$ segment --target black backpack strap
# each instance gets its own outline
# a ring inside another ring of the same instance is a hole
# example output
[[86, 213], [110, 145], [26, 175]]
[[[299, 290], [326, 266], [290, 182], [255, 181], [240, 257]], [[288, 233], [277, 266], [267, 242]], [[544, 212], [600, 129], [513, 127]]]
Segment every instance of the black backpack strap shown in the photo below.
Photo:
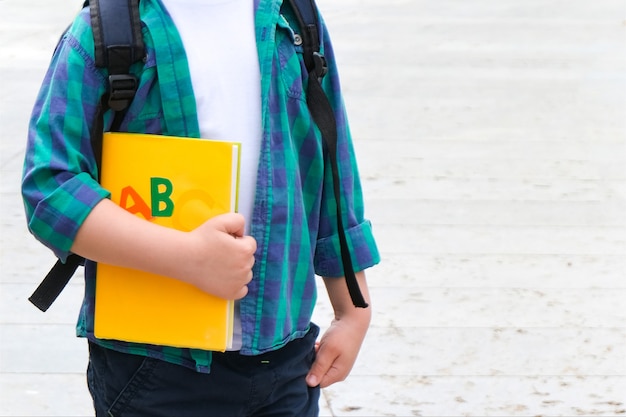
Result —
[[38, 287], [28, 299], [33, 304], [44, 313], [58, 297], [69, 281], [74, 274], [77, 268], [84, 263], [84, 258], [74, 254], [70, 254], [64, 264], [59, 259], [42, 281]]
[[108, 98], [108, 107], [116, 112], [126, 109], [134, 97], [137, 87], [137, 79], [130, 72], [131, 64], [144, 59], [145, 52], [139, 15], [139, 0], [92, 0], [90, 4], [90, 10], [95, 46], [95, 62], [97, 67], [107, 68], [109, 73]]
[[[102, 145], [102, 137], [104, 126], [104, 113], [110, 109], [115, 112], [111, 130], [118, 131], [126, 111], [135, 95], [138, 85], [137, 78], [130, 73], [131, 64], [144, 59], [145, 52], [139, 15], [139, 0], [87, 0], [82, 7], [90, 7], [91, 22], [94, 36], [96, 67], [108, 68], [108, 79], [107, 92], [101, 100], [91, 132], [92, 149], [99, 170], [101, 165]], [[83, 265], [85, 260], [76, 254], [70, 254], [65, 263], [58, 260], [29, 299], [36, 307], [45, 312], [58, 297], [79, 266]]]
[[341, 202], [341, 189], [337, 157], [337, 130], [336, 121], [332, 107], [321, 85], [321, 80], [326, 74], [328, 69], [326, 61], [320, 50], [320, 40], [321, 36], [318, 13], [314, 0], [288, 0], [291, 6], [300, 27], [302, 42], [304, 63], [309, 73], [307, 92], [307, 104], [310, 112], [327, 146], [333, 179], [334, 194], [336, 202], [338, 232], [342, 262], [347, 286], [354, 306], [364, 308], [368, 307], [359, 287], [355, 274], [349, 249], [343, 225]]
[[101, 166], [102, 136], [104, 129], [103, 116], [109, 109], [114, 112], [114, 116], [110, 131], [119, 131], [124, 115], [135, 95], [138, 87], [138, 80], [131, 72], [130, 68], [136, 62], [143, 61], [145, 57], [145, 50], [139, 13], [139, 0], [87, 0], [84, 5], [89, 6], [95, 47], [95, 63], [97, 67], [108, 69], [108, 80], [107, 91], [100, 104], [95, 125], [91, 133], [93, 149], [98, 168]]

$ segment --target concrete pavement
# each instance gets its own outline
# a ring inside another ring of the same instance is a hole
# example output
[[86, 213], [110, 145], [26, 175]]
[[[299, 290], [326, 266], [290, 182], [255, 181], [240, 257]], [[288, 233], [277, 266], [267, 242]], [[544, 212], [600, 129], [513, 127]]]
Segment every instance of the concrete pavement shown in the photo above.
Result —
[[[626, 79], [626, 8], [623, 0], [525, 0], [437, 0], [317, 0], [333, 33], [367, 199], [367, 216], [373, 221], [385, 262], [368, 273], [374, 304], [374, 322], [354, 371], [348, 380], [323, 391], [323, 416], [519, 416], [622, 415], [626, 413]], [[83, 375], [86, 363], [85, 342], [72, 337], [82, 287], [76, 278], [49, 312], [42, 314], [25, 300], [54, 260], [26, 231], [18, 190], [28, 114], [53, 46], [80, 3], [63, 0], [0, 0], [0, 239], [0, 416], [84, 416], [92, 413]], [[316, 319], [323, 326], [331, 319], [327, 301], [322, 297]]]

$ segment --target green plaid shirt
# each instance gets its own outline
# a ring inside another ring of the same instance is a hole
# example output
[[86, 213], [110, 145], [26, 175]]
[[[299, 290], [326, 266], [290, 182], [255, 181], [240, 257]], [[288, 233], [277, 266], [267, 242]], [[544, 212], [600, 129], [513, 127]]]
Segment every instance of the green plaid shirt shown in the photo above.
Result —
[[[251, 233], [258, 243], [253, 281], [249, 284], [249, 293], [241, 302], [243, 341], [242, 354], [253, 355], [277, 349], [307, 333], [316, 299], [315, 274], [337, 278], [343, 276], [336, 226], [335, 202], [330, 172], [324, 165], [322, 138], [309, 113], [306, 102], [307, 77], [299, 48], [294, 41], [294, 30], [280, 12], [281, 0], [257, 0], [255, 19], [257, 44], [261, 74], [263, 133]], [[94, 123], [100, 98], [105, 92], [106, 72], [95, 67], [93, 57], [94, 43], [87, 10], [82, 11], [56, 49], [33, 111], [29, 132], [22, 187], [29, 230], [61, 259], [66, 258], [78, 230], [92, 208], [110, 194], [98, 184], [96, 164], [91, 149], [89, 132]], [[147, 53], [146, 61], [133, 69], [139, 79], [139, 89], [120, 128], [124, 131], [198, 137], [199, 131], [195, 103], [186, 57], [176, 28], [158, 0], [141, 0], [140, 10]], [[355, 269], [362, 270], [380, 262], [369, 221], [364, 218], [362, 193], [331, 45], [324, 25], [323, 47], [330, 69], [322, 84], [334, 108], [338, 126], [338, 156], [343, 194], [344, 222]], [[93, 263], [87, 262], [85, 274], [86, 292], [77, 327], [77, 334], [107, 347], [126, 352], [147, 355], [208, 372], [210, 367], [211, 352], [95, 339], [93, 331], [95, 281]], [[110, 114], [105, 116], [105, 126], [111, 122]]]

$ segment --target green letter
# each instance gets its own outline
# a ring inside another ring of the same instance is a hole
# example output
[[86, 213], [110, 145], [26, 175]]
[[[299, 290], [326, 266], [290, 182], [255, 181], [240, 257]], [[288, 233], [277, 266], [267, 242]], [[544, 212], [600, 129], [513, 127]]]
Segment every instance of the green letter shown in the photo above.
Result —
[[[151, 197], [152, 215], [155, 217], [171, 217], [174, 210], [174, 204], [170, 198], [173, 191], [173, 186], [170, 180], [163, 178], [153, 177], [155, 178], [151, 178]], [[160, 208], [163, 203], [164, 207]]]

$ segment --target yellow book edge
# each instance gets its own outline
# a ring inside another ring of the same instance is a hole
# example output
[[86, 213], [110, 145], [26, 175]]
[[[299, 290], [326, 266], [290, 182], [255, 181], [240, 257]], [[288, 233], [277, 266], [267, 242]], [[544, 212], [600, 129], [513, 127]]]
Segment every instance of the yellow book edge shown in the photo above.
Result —
[[[118, 133], [105, 133], [103, 139], [102, 171], [101, 184], [110, 191], [112, 200], [131, 212], [157, 224], [182, 230], [191, 230], [215, 215], [237, 210], [241, 145], [236, 142], [215, 141], [142, 134]], [[221, 299], [203, 292], [195, 287], [174, 279], [144, 272], [100, 263], [97, 267], [95, 317], [95, 336], [99, 338], [177, 347], [224, 351], [232, 345], [234, 313], [234, 301]]]

